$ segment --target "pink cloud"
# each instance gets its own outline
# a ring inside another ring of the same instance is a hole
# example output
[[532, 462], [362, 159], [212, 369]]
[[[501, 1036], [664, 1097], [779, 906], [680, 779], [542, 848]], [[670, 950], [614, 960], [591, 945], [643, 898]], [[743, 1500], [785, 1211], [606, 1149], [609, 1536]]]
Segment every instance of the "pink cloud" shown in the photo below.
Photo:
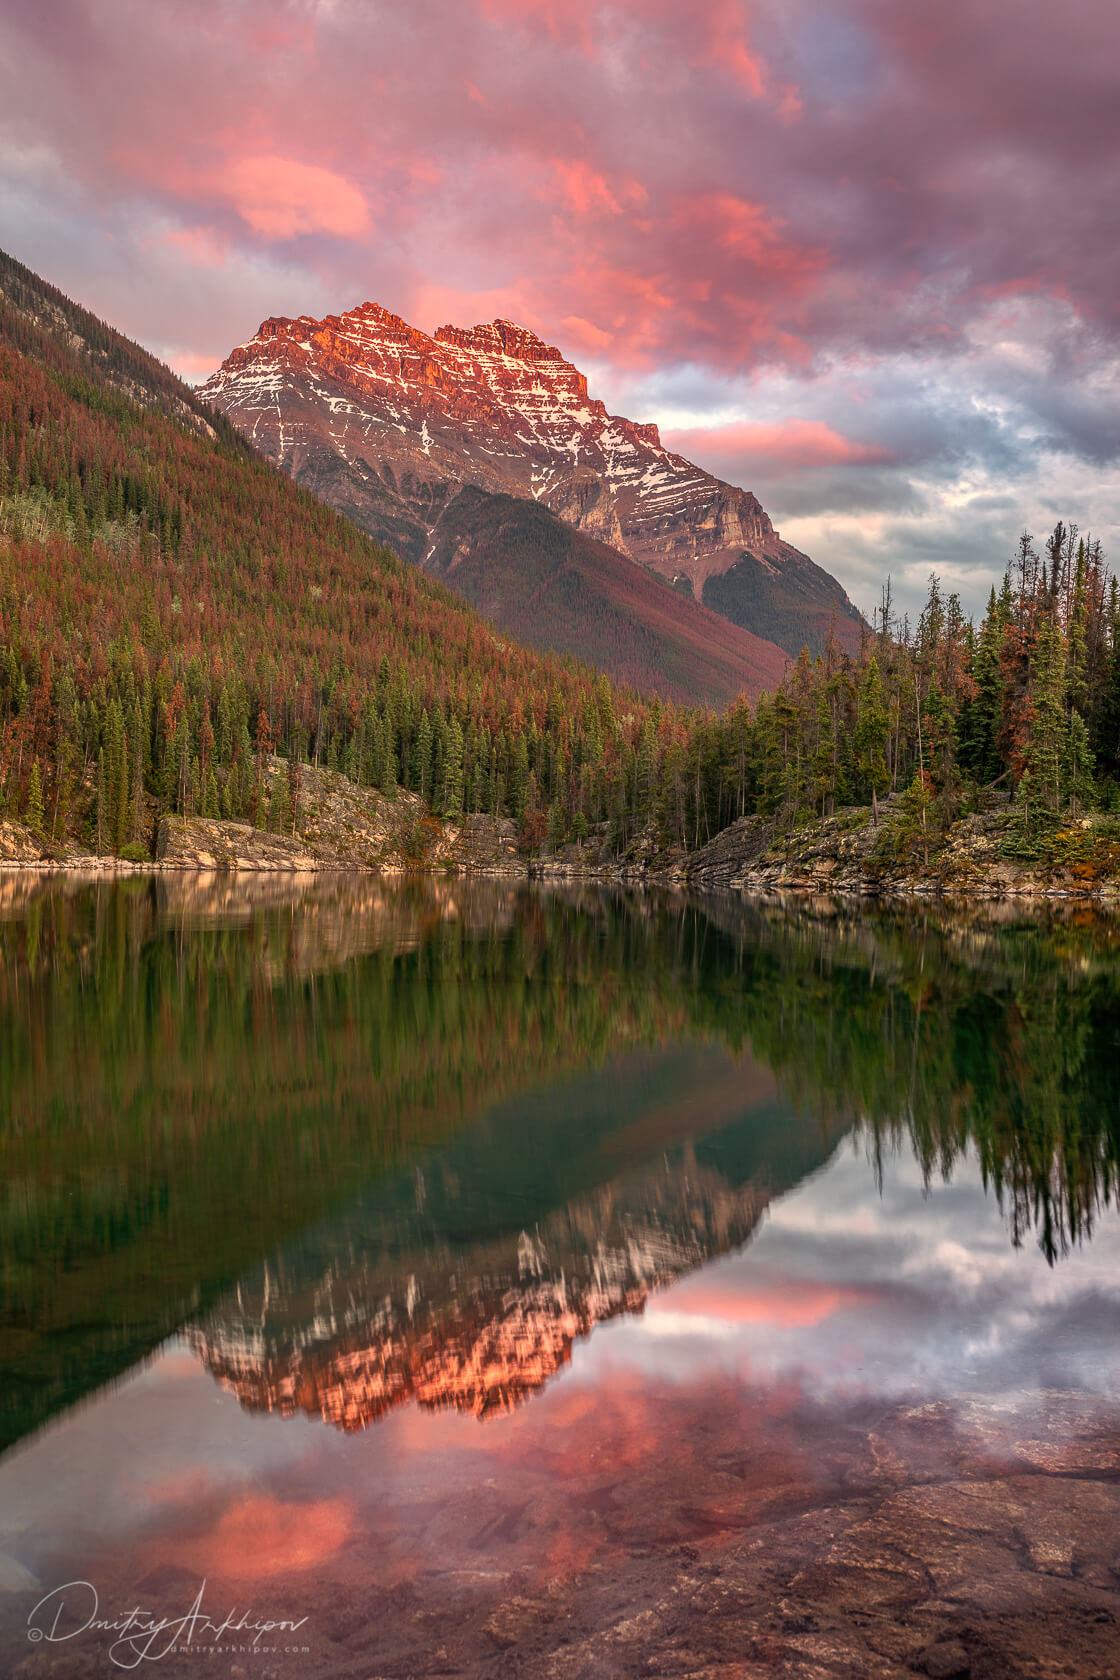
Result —
[[266, 239], [288, 239], [296, 235], [322, 233], [348, 238], [360, 238], [370, 231], [369, 208], [361, 191], [349, 180], [329, 169], [274, 155], [235, 157], [219, 175], [216, 184], [254, 233]]
[[793, 419], [779, 423], [760, 423], [739, 421], [715, 427], [668, 430], [662, 434], [667, 447], [701, 463], [719, 462], [725, 467], [732, 465], [741, 471], [765, 468], [773, 473], [812, 467], [839, 466], [889, 462], [892, 458], [890, 451], [878, 445], [865, 444], [846, 437], [821, 421]]
[[202, 352], [186, 351], [178, 352], [172, 351], [168, 352], [169, 365], [182, 377], [190, 381], [202, 380], [212, 373], [228, 353], [228, 349], [224, 348], [216, 351]]
[[749, 48], [747, 40], [746, 9], [738, 0], [713, 0], [708, 6], [699, 9], [698, 21], [705, 45], [695, 62], [714, 66], [731, 76], [747, 94], [756, 99], [762, 99], [766, 93], [765, 67], [761, 58]]
[[557, 160], [553, 164], [564, 201], [579, 216], [606, 211], [614, 215], [621, 215], [622, 207], [611, 191], [604, 176], [580, 160]]
[[777, 266], [785, 273], [793, 269], [812, 272], [824, 261], [819, 254], [789, 245], [782, 237], [783, 221], [765, 206], [726, 192], [714, 192], [694, 200], [682, 216], [694, 225], [705, 224], [710, 239], [733, 255], [754, 264], [772, 267]]
[[592, 19], [597, 7], [593, 0], [480, 0], [481, 15], [489, 21], [505, 27], [537, 32], [556, 45], [573, 46], [589, 57], [595, 54]]
[[164, 242], [179, 251], [197, 267], [220, 268], [224, 266], [230, 249], [230, 239], [212, 228], [200, 227], [184, 227], [167, 230], [162, 236]]
[[[527, 290], [517, 287], [500, 287], [471, 290], [442, 284], [416, 281], [412, 290], [408, 318], [412, 324], [430, 332], [445, 324], [471, 324], [501, 318], [515, 321], [545, 336], [546, 325]], [[376, 299], [389, 307], [394, 307], [388, 297]]]
[[[14, 156], [49, 158], [27, 199], [54, 205], [52, 227], [72, 230], [75, 249], [120, 250], [118, 277], [95, 300], [126, 328], [139, 285], [127, 262], [151, 228], [181, 223], [182, 283], [167, 307], [201, 352], [216, 336], [191, 281], [228, 248], [230, 269], [256, 276], [236, 338], [266, 314], [375, 296], [421, 326], [511, 312], [558, 342], [569, 320], [594, 326], [576, 340], [624, 367], [685, 362], [730, 373], [774, 363], [806, 368], [851, 354], [955, 353], [993, 296], [1046, 293], [1096, 330], [1120, 333], [1112, 202], [1120, 142], [1106, 9], [1084, 3], [1060, 15], [1040, 0], [944, 1], [936, 22], [887, 0], [840, 0], [825, 31], [805, 0], [522, 0], [468, 0], [383, 9], [373, 30], [356, 7], [208, 0], [187, 12], [167, 0], [82, 7], [69, 0], [41, 0], [0, 15], [0, 131]], [[32, 254], [62, 283], [73, 275], [49, 263], [52, 232]], [[465, 300], [424, 319], [432, 295]]]
[[584, 351], [599, 352], [607, 349], [611, 344], [613, 335], [581, 317], [570, 315], [562, 318], [560, 324], [563, 330], [566, 340]]

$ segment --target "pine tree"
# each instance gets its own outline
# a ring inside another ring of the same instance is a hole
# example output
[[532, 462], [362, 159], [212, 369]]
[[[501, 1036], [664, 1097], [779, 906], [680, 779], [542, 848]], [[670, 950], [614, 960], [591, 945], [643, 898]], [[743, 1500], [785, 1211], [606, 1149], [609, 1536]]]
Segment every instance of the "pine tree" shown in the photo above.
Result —
[[127, 744], [122, 732], [120, 751], [120, 760], [116, 777], [116, 792], [113, 841], [115, 851], [119, 853], [128, 842], [129, 836], [131, 800], [131, 786], [129, 773]]
[[464, 783], [464, 736], [457, 717], [453, 715], [446, 736], [443, 764], [443, 813], [448, 819], [459, 820], [463, 813]]
[[1038, 800], [1053, 813], [1059, 812], [1062, 802], [1063, 768], [1068, 759], [1068, 726], [1064, 704], [1066, 656], [1060, 632], [1053, 618], [1047, 618], [1039, 629], [1032, 675], [1033, 712], [1026, 760]]
[[550, 850], [554, 851], [558, 850], [564, 841], [565, 833], [565, 827], [563, 810], [558, 800], [554, 800], [549, 807], [547, 822], [547, 840]]
[[1002, 715], [1001, 649], [1008, 621], [993, 588], [990, 592], [986, 615], [975, 643], [972, 665], [972, 676], [975, 690], [973, 698], [963, 704], [960, 728], [960, 760], [965, 770], [981, 785], [995, 780], [1003, 769], [997, 745]]
[[431, 789], [432, 781], [433, 732], [429, 710], [425, 706], [421, 713], [413, 749], [410, 782], [411, 788], [425, 798]]
[[42, 835], [44, 826], [43, 794], [38, 758], [33, 760], [28, 786], [25, 821], [35, 835]]
[[889, 773], [887, 768], [886, 755], [889, 732], [889, 720], [878, 660], [873, 656], [869, 662], [860, 693], [858, 721], [855, 733], [855, 764], [861, 792], [875, 796], [884, 796], [889, 786]]
[[635, 761], [635, 820], [639, 827], [645, 827], [653, 821], [658, 780], [658, 760], [656, 734], [652, 718], [648, 717], [644, 720], [640, 731]]
[[108, 835], [108, 795], [105, 758], [105, 750], [99, 748], [96, 793], [96, 850], [99, 856], [104, 854]]
[[276, 776], [272, 783], [269, 800], [267, 826], [270, 832], [277, 834], [287, 833], [290, 825], [290, 809], [287, 776]]
[[264, 809], [263, 800], [263, 786], [266, 762], [270, 759], [273, 745], [271, 724], [263, 697], [258, 708], [255, 745], [256, 771], [254, 821], [260, 826]]
[[1088, 574], [1085, 547], [1083, 540], [1079, 545], [1073, 580], [1067, 631], [1066, 694], [1067, 710], [1071, 715], [1075, 709], [1084, 716], [1088, 706], [1089, 694], [1088, 671], [1088, 635], [1089, 603]]
[[507, 792], [510, 811], [514, 819], [519, 822], [523, 819], [526, 811], [528, 799], [530, 776], [527, 741], [523, 734], [518, 732], [510, 759], [510, 766]]
[[381, 770], [378, 784], [386, 797], [391, 799], [395, 796], [397, 788], [397, 753], [392, 722], [388, 714], [381, 719]]
[[903, 854], [921, 852], [923, 864], [928, 865], [931, 841], [930, 818], [934, 803], [934, 791], [928, 771], [917, 770], [899, 805], [899, 814], [895, 831], [895, 840], [898, 851]]
[[129, 738], [129, 758], [131, 782], [129, 791], [130, 805], [128, 838], [137, 842], [142, 839], [144, 823], [143, 780], [144, 753], [143, 744], [143, 715], [139, 702], [133, 708]]
[[1063, 786], [1072, 816], [1077, 817], [1095, 802], [1096, 792], [1093, 770], [1093, 758], [1087, 725], [1079, 712], [1075, 710], [1069, 720], [1066, 757], [1063, 767]]
[[128, 835], [122, 833], [122, 825], [127, 826], [127, 804], [130, 791], [126, 758], [124, 723], [120, 702], [114, 697], [108, 706], [104, 736], [106, 767], [106, 791], [108, 827], [106, 831], [106, 844], [110, 850], [118, 851]]
[[292, 835], [298, 832], [300, 813], [300, 802], [302, 790], [302, 765], [297, 757], [293, 756], [288, 759], [287, 770], [288, 802]]

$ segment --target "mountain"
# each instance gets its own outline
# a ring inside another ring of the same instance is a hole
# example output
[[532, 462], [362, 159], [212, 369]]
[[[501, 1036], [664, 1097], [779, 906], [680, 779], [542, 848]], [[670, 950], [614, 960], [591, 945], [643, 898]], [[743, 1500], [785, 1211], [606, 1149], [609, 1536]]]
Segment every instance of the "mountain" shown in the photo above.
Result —
[[[160, 811], [287, 825], [294, 807], [271, 809], [262, 771], [270, 753], [343, 771], [362, 787], [410, 788], [446, 817], [481, 813], [524, 821], [538, 841], [553, 809], [557, 835], [626, 815], [635, 790], [633, 761], [644, 727], [657, 752], [679, 749], [680, 720], [664, 710], [655, 718], [639, 691], [615, 688], [588, 664], [536, 651], [499, 635], [453, 592], [403, 562], [264, 460], [228, 422], [151, 356], [11, 258], [0, 254], [0, 817], [22, 817], [46, 844], [69, 835], [101, 853], [148, 846]], [[749, 668], [728, 656], [720, 680], [741, 687]]]
[[568, 526], [540, 503], [464, 485], [448, 502], [430, 538], [425, 567], [506, 632], [529, 645], [575, 654], [610, 674], [615, 681], [684, 704], [700, 702], [720, 709], [744, 693], [752, 697], [776, 689], [789, 662], [782, 649], [673, 592], [665, 583], [606, 544]]
[[244, 458], [248, 453], [232, 426], [215, 416], [214, 410], [164, 364], [9, 255], [0, 250], [0, 342], [31, 361], [46, 364], [58, 373], [80, 368], [91, 383], [145, 409], [155, 411], [182, 424], [197, 435], [225, 443]]
[[[469, 329], [445, 326], [429, 337], [378, 305], [367, 303], [340, 316], [267, 319], [253, 338], [236, 349], [199, 391], [278, 465], [409, 560], [439, 572], [474, 600], [471, 571], [457, 575], [454, 555], [481, 547], [492, 584], [488, 608], [506, 629], [504, 588], [517, 593], [517, 566], [541, 539], [545, 523], [524, 521], [511, 540], [494, 545], [493, 524], [516, 519], [507, 501], [498, 516], [485, 503], [492, 494], [534, 505], [669, 584], [677, 598], [661, 609], [693, 633], [712, 624], [689, 614], [688, 603], [701, 602], [757, 639], [747, 654], [770, 671], [807, 643], [815, 653], [833, 628], [840, 645], [853, 652], [861, 636], [861, 618], [837, 582], [779, 536], [754, 494], [717, 479], [662, 445], [657, 427], [610, 415], [573, 364], [531, 332], [503, 319]], [[600, 549], [572, 563], [583, 577], [583, 604], [590, 604], [592, 576], [603, 601], [640, 614], [641, 605], [618, 595], [622, 583]], [[569, 630], [551, 625], [553, 601], [545, 600], [532, 621], [536, 640], [551, 631], [553, 646], [570, 648]], [[554, 533], [544, 545], [560, 552], [565, 538]]]

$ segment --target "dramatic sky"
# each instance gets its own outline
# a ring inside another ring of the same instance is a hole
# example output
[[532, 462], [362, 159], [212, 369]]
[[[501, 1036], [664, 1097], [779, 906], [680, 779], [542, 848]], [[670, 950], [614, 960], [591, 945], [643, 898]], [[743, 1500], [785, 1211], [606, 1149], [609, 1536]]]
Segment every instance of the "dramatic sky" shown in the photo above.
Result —
[[675, 447], [758, 494], [783, 533], [835, 572], [866, 609], [887, 569], [910, 606], [934, 569], [977, 610], [1025, 524], [1039, 533], [1063, 516], [1120, 548], [1120, 261], [1120, 29], [1106, 0], [690, 0], [192, 0], [5, 0], [0, 12], [0, 245], [197, 379], [271, 314], [327, 313], [375, 299], [424, 329], [505, 315], [531, 326], [581, 364], [607, 405], [638, 420], [657, 419]]

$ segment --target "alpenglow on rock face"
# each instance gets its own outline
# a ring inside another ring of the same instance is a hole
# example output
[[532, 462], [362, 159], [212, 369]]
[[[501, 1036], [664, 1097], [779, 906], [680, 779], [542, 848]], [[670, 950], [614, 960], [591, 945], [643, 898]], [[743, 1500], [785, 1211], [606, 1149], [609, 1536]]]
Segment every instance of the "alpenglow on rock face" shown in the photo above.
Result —
[[530, 331], [503, 319], [466, 329], [446, 325], [429, 337], [375, 303], [367, 303], [338, 317], [269, 320], [199, 390], [272, 460], [407, 558], [455, 582], [457, 565], [472, 555], [472, 532], [455, 506], [463, 486], [538, 504], [586, 536], [597, 540], [790, 655], [822, 645], [831, 622], [842, 646], [858, 640], [861, 619], [837, 582], [779, 536], [754, 494], [719, 480], [661, 445], [658, 428], [609, 415], [576, 367]]

